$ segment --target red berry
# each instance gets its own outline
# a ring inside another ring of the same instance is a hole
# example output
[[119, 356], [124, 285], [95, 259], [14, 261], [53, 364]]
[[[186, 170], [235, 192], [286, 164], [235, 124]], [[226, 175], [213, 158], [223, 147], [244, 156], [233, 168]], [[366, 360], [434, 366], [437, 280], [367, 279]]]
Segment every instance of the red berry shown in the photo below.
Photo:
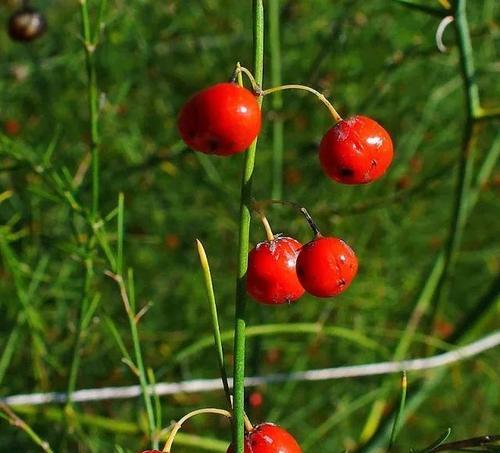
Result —
[[[244, 453], [302, 453], [302, 450], [292, 435], [282, 428], [272, 423], [265, 423], [255, 427], [252, 431], [247, 433], [245, 437]], [[234, 450], [231, 444], [228, 448], [227, 453], [234, 453]]]
[[19, 122], [14, 119], [9, 119], [4, 122], [3, 127], [5, 134], [11, 136], [15, 136], [19, 134], [21, 130], [21, 126], [20, 126]]
[[196, 93], [183, 107], [178, 118], [178, 126], [181, 137], [187, 145], [196, 150], [206, 153], [226, 156], [241, 152], [247, 149], [259, 134], [261, 126], [261, 112], [255, 95], [250, 91], [234, 83], [219, 83]]
[[25, 7], [13, 14], [10, 18], [8, 24], [8, 31], [9, 35], [13, 40], [26, 42], [31, 41], [39, 37], [46, 31], [47, 25], [45, 17], [41, 13], [34, 9], [29, 7]]
[[253, 391], [248, 397], [248, 401], [250, 406], [254, 408], [257, 408], [262, 406], [264, 398], [263, 397], [262, 393], [258, 391]]
[[347, 289], [356, 275], [358, 267], [357, 259], [352, 249], [342, 240], [334, 237], [324, 237], [320, 236], [303, 246], [297, 259], [297, 274], [301, 284], [310, 293], [318, 297], [330, 297], [338, 295]]
[[249, 257], [247, 279], [247, 291], [258, 301], [267, 304], [281, 304], [295, 301], [304, 294], [304, 289], [298, 279], [296, 272], [296, 261], [301, 247], [301, 243], [294, 239], [289, 237], [276, 236], [272, 241], [261, 242], [250, 252]]
[[329, 129], [321, 141], [319, 156], [323, 170], [329, 177], [338, 182], [346, 184], [366, 184], [378, 179], [383, 175], [393, 160], [393, 145], [390, 136], [382, 126], [370, 118], [363, 116], [355, 116], [346, 120], [342, 120]]

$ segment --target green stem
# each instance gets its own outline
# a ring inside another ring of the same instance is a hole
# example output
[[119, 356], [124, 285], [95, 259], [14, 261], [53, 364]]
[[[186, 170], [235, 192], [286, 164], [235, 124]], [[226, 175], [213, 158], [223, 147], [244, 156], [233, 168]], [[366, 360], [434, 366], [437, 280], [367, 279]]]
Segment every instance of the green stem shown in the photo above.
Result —
[[[119, 435], [133, 436], [139, 439], [142, 434], [141, 425], [134, 421], [127, 421], [114, 418], [112, 419], [88, 413], [79, 413], [74, 416], [78, 418], [79, 424], [102, 432], [107, 432]], [[176, 435], [176, 444], [195, 449], [195, 451], [204, 451], [225, 453], [227, 449], [227, 442], [216, 439], [187, 434], [180, 432]], [[20, 406], [16, 408], [16, 412], [36, 419], [59, 423], [63, 422], [66, 416], [64, 412], [58, 408], [53, 406], [48, 406], [42, 407], [38, 406]], [[166, 440], [168, 433], [162, 432], [160, 440]]]
[[205, 282], [205, 286], [209, 303], [209, 307], [211, 315], [212, 327], [214, 343], [216, 347], [217, 357], [220, 373], [226, 397], [229, 410], [232, 410], [231, 393], [229, 388], [226, 370], [225, 366], [223, 349], [217, 311], [217, 307], [211, 274], [209, 265], [205, 250], [201, 242], [197, 238], [196, 243]]
[[25, 432], [31, 440], [43, 450], [47, 453], [54, 453], [50, 446], [48, 442], [44, 441], [32, 428], [32, 427], [14, 413], [10, 408], [10, 407], [3, 403], [0, 403], [0, 415], [8, 421], [11, 425], [16, 427]]
[[479, 116], [480, 108], [479, 92], [475, 77], [474, 60], [466, 12], [466, 0], [458, 0], [455, 4], [455, 19], [454, 23], [458, 41], [460, 60], [460, 65], [465, 93], [466, 116], [463, 141], [461, 149], [455, 194], [449, 234], [444, 253], [444, 267], [436, 289], [432, 311], [432, 323], [434, 324], [439, 313], [439, 309], [443, 298], [443, 290], [454, 268], [461, 243], [466, 223], [472, 181], [475, 152], [474, 140], [475, 118]]
[[[283, 103], [281, 93], [276, 93], [272, 100], [272, 104], [273, 112], [275, 116], [272, 124], [272, 153], [273, 158], [272, 163], [272, 198], [281, 199], [283, 194], [283, 152], [284, 148], [283, 129], [283, 121], [280, 116]], [[280, 37], [280, 0], [269, 0], [269, 26], [270, 60], [271, 86], [278, 86], [282, 84], [281, 52]]]
[[143, 359], [137, 324], [136, 313], [135, 290], [133, 280], [133, 274], [130, 269], [126, 283], [122, 275], [106, 272], [106, 274], [116, 282], [119, 288], [122, 301], [128, 318], [134, 352], [135, 364], [143, 397], [147, 415], [149, 436], [153, 445], [153, 448], [157, 449], [159, 444], [156, 428], [156, 423], [152, 400], [152, 396], [149, 388], [149, 384]]
[[[412, 339], [423, 315], [429, 311], [431, 312], [431, 326], [436, 322], [443, 290], [452, 272], [460, 246], [466, 222], [477, 199], [478, 187], [472, 189], [473, 160], [474, 156], [474, 130], [475, 122], [479, 120], [481, 110], [478, 86], [475, 79], [475, 74], [473, 54], [466, 12], [466, 0], [456, 0], [454, 8], [454, 24], [458, 42], [460, 61], [460, 66], [465, 94], [465, 100], [466, 116], [463, 141], [460, 154], [459, 166], [448, 239], [444, 249], [436, 259], [432, 270], [424, 285], [405, 333], [402, 337], [396, 350], [395, 357], [399, 358], [404, 356], [410, 347]], [[365, 429], [371, 424], [369, 431], [374, 431], [379, 425], [382, 415], [380, 401], [377, 401], [379, 410], [373, 405], [371, 415]], [[370, 432], [370, 436], [366, 436], [370, 445], [373, 432]], [[480, 171], [480, 178], [485, 176]], [[487, 164], [486, 160], [483, 165]]]
[[92, 213], [93, 217], [97, 216], [99, 205], [99, 151], [98, 153], [99, 137], [98, 118], [99, 114], [98, 109], [98, 95], [96, 71], [94, 55], [96, 50], [96, 42], [92, 38], [87, 0], [80, 0], [80, 4], [82, 24], [83, 44], [85, 54], [87, 77], [87, 88], [91, 141], [91, 152], [92, 192]]
[[[244, 387], [245, 365], [245, 333], [246, 323], [245, 319], [246, 291], [246, 276], [248, 264], [249, 240], [251, 213], [251, 207], [252, 187], [257, 139], [246, 152], [241, 187], [240, 215], [239, 224], [238, 264], [236, 288], [235, 315], [234, 362], [233, 374], [234, 378], [234, 389], [233, 406], [234, 410], [233, 429], [233, 442], [236, 453], [244, 453]], [[264, 35], [264, 13], [263, 0], [253, 0], [253, 35], [254, 57], [254, 73], [257, 84], [262, 85], [263, 77]], [[261, 97], [258, 103], [262, 103]]]
[[80, 310], [78, 328], [73, 349], [73, 354], [71, 362], [67, 389], [68, 397], [67, 409], [71, 409], [72, 404], [71, 394], [75, 391], [78, 372], [80, 365], [80, 351], [83, 341], [85, 327], [83, 324], [90, 302], [90, 285], [94, 274], [93, 267], [93, 259], [87, 259], [85, 263], [85, 273], [84, 282], [82, 290], [83, 294]]
[[466, 12], [466, 0], [456, 0], [455, 5], [454, 24], [457, 35], [460, 59], [460, 64], [463, 81], [465, 86], [466, 96], [465, 100], [466, 104], [466, 110], [469, 118], [474, 118], [479, 115], [481, 110], [480, 105], [479, 90], [476, 79], [476, 73], [474, 65], [474, 59], [469, 27]]
[[92, 186], [92, 204], [90, 212], [90, 232], [87, 247], [87, 258], [85, 262], [85, 268], [83, 290], [83, 294], [80, 311], [79, 320], [71, 364], [67, 390], [68, 394], [68, 410], [72, 408], [71, 394], [75, 389], [80, 363], [80, 350], [82, 345], [85, 328], [84, 323], [91, 300], [91, 285], [94, 275], [94, 267], [93, 258], [96, 241], [96, 233], [92, 223], [98, 219], [99, 199], [99, 164], [98, 145], [99, 141], [98, 114], [98, 96], [97, 81], [94, 57], [96, 44], [92, 37], [87, 0], [80, 0], [80, 12], [82, 25], [83, 45], [85, 56], [87, 79], [87, 90], [89, 117], [91, 162]]
[[401, 383], [401, 395], [399, 408], [394, 420], [391, 433], [388, 449], [389, 453], [391, 451], [399, 429], [399, 422], [403, 415], [405, 406], [407, 391], [407, 376], [406, 372], [403, 372]]

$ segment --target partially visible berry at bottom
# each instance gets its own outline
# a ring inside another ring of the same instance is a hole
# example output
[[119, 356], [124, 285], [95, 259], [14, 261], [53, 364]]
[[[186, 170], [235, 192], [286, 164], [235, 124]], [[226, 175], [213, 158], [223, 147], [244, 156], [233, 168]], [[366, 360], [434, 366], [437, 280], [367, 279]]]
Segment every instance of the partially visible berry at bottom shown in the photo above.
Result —
[[[264, 423], [254, 427], [252, 431], [246, 433], [245, 437], [244, 452], [247, 453], [302, 453], [301, 449], [294, 437], [284, 429], [272, 423]], [[228, 448], [227, 453], [235, 453], [232, 444]]]

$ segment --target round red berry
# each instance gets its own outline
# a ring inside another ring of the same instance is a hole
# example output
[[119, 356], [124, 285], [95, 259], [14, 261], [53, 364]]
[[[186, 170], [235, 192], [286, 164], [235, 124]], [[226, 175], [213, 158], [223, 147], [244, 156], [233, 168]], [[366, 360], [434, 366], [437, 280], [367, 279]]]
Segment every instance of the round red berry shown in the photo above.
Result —
[[9, 119], [4, 122], [3, 127], [5, 134], [10, 136], [14, 136], [18, 135], [21, 131], [21, 126], [17, 120], [13, 119]]
[[356, 275], [358, 267], [358, 264], [356, 256], [352, 249], [342, 240], [334, 237], [318, 237], [303, 246], [297, 259], [297, 274], [300, 282], [307, 292], [318, 297], [330, 297], [338, 295], [347, 289]]
[[31, 41], [39, 37], [46, 31], [47, 23], [45, 17], [38, 11], [29, 7], [25, 7], [13, 14], [10, 18], [8, 24], [8, 31], [9, 35], [13, 40], [26, 42]]
[[319, 156], [323, 170], [329, 177], [338, 182], [346, 184], [365, 184], [376, 180], [382, 176], [390, 165], [393, 158], [393, 145], [389, 134], [382, 126], [372, 119], [364, 116], [355, 116], [348, 119], [340, 121], [328, 130], [321, 142]]
[[[302, 451], [296, 440], [294, 439], [292, 435], [282, 428], [272, 423], [265, 423], [254, 427], [253, 431], [247, 432], [245, 436], [244, 453], [301, 453]], [[227, 453], [235, 453], [232, 445], [231, 444], [228, 448]]]
[[250, 406], [254, 408], [258, 408], [262, 406], [264, 399], [262, 393], [258, 391], [253, 391], [255, 392], [250, 393], [248, 397], [248, 401]]
[[259, 134], [261, 127], [261, 112], [255, 95], [250, 91], [234, 83], [219, 83], [203, 90], [192, 96], [182, 108], [178, 121], [178, 126], [181, 137], [187, 145], [196, 150], [205, 153], [226, 156], [241, 152], [247, 149]]
[[296, 271], [296, 261], [302, 244], [295, 239], [288, 237], [277, 236], [271, 241], [260, 242], [250, 253], [249, 257], [247, 277], [247, 290], [250, 295], [258, 301], [267, 304], [278, 304], [289, 303], [295, 301], [303, 295], [305, 291], [298, 279]]

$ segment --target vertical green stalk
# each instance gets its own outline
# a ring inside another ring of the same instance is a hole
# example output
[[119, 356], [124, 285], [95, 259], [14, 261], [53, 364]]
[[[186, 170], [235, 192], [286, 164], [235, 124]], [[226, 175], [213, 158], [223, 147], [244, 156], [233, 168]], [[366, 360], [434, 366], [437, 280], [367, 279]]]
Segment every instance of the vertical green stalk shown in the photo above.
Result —
[[[426, 282], [414, 312], [417, 316], [414, 321], [410, 320], [407, 330], [400, 341], [395, 355], [399, 358], [404, 355], [408, 349], [420, 318], [419, 311], [427, 312], [431, 303], [431, 323], [433, 324], [439, 312], [439, 307], [443, 290], [453, 269], [460, 246], [467, 219], [477, 198], [476, 191], [479, 185], [472, 191], [474, 155], [474, 127], [476, 122], [481, 119], [482, 110], [480, 104], [479, 90], [475, 76], [474, 59], [466, 11], [466, 0], [456, 0], [454, 7], [454, 25], [457, 38], [460, 62], [460, 67], [465, 95], [465, 121], [463, 141], [460, 153], [459, 165], [448, 238], [445, 248], [435, 261], [434, 267]], [[373, 406], [372, 411], [373, 419], [368, 421], [372, 424], [371, 436], [366, 445], [361, 451], [369, 451], [381, 431], [374, 433], [375, 428], [380, 427], [380, 421], [383, 414]], [[486, 177], [483, 170], [487, 170], [488, 164], [485, 159], [478, 181]], [[488, 154], [493, 155], [495, 151]]]
[[149, 383], [147, 377], [143, 359], [140, 340], [137, 326], [138, 320], [135, 315], [136, 311], [135, 292], [133, 276], [132, 270], [129, 270], [128, 277], [128, 284], [126, 288], [123, 278], [119, 278], [118, 282], [121, 287], [121, 291], [126, 294], [128, 291], [130, 305], [126, 306], [134, 351], [135, 359], [135, 364], [138, 371], [138, 375], [148, 419], [149, 435], [154, 449], [158, 449], [159, 443], [158, 434], [156, 429], [155, 418], [151, 395], [149, 389]]
[[[83, 45], [85, 55], [87, 78], [87, 94], [88, 100], [91, 161], [92, 194], [91, 211], [91, 222], [95, 221], [98, 216], [99, 202], [99, 164], [98, 145], [99, 141], [98, 114], [98, 93], [96, 71], [94, 57], [100, 27], [100, 23], [94, 36], [92, 37], [89, 12], [87, 0], [80, 0], [80, 12], [82, 25]], [[72, 405], [71, 396], [75, 389], [80, 363], [80, 352], [86, 327], [83, 320], [88, 317], [88, 311], [91, 305], [91, 285], [94, 274], [94, 263], [95, 233], [94, 229], [90, 228], [87, 246], [87, 256], [85, 260], [85, 268], [84, 281], [82, 290], [83, 294], [79, 318], [79, 323], [73, 353], [67, 390], [68, 394], [68, 404], [67, 409], [71, 409]], [[100, 21], [105, 3], [101, 2]]]
[[463, 141], [461, 149], [457, 179], [449, 234], [444, 255], [444, 268], [435, 294], [432, 318], [433, 323], [439, 312], [439, 305], [443, 298], [442, 295], [443, 289], [455, 265], [467, 219], [467, 211], [472, 180], [475, 153], [474, 138], [474, 128], [476, 119], [480, 116], [480, 106], [479, 91], [476, 78], [473, 53], [466, 11], [466, 0], [457, 0], [455, 4], [455, 19], [454, 24], [457, 37], [460, 59], [460, 67], [464, 86], [466, 115]]
[[[235, 317], [234, 362], [233, 374], [234, 378], [234, 385], [233, 406], [234, 410], [233, 429], [233, 441], [236, 453], [244, 453], [244, 387], [245, 365], [245, 330], [246, 324], [245, 320], [246, 290], [245, 286], [248, 261], [252, 186], [257, 140], [257, 138], [245, 154], [244, 166], [241, 187], [240, 215], [239, 224], [238, 265], [236, 286]], [[253, 34], [254, 56], [254, 74], [256, 82], [261, 86], [263, 79], [264, 35], [264, 15], [263, 0], [253, 0]]]
[[[272, 105], [274, 116], [272, 127], [272, 147], [273, 153], [272, 170], [272, 199], [282, 199], [283, 193], [283, 152], [284, 148], [283, 131], [283, 120], [281, 117], [281, 111], [283, 103], [281, 92], [276, 92], [272, 99]], [[269, 0], [269, 23], [270, 66], [271, 80], [271, 87], [282, 86], [281, 52], [280, 35], [280, 0]]]
[[118, 242], [117, 247], [116, 274], [107, 273], [119, 286], [121, 296], [128, 319], [133, 345], [136, 371], [138, 376], [142, 392], [147, 415], [149, 435], [154, 448], [157, 449], [159, 444], [159, 438], [156, 426], [156, 421], [148, 379], [144, 363], [138, 329], [139, 319], [136, 314], [136, 304], [133, 272], [129, 268], [127, 279], [123, 278], [123, 251], [124, 229], [124, 194], [120, 193], [118, 199], [117, 226], [117, 234]]
[[[92, 215], [95, 221], [98, 212], [99, 204], [99, 157], [98, 148], [99, 140], [98, 117], [98, 96], [97, 81], [95, 63], [95, 52], [97, 44], [96, 40], [98, 35], [97, 32], [94, 42], [92, 38], [87, 0], [80, 0], [80, 4], [82, 24], [83, 44], [85, 54], [87, 77], [87, 88], [91, 141], [91, 164], [92, 186]], [[98, 23], [98, 28], [102, 25]]]

